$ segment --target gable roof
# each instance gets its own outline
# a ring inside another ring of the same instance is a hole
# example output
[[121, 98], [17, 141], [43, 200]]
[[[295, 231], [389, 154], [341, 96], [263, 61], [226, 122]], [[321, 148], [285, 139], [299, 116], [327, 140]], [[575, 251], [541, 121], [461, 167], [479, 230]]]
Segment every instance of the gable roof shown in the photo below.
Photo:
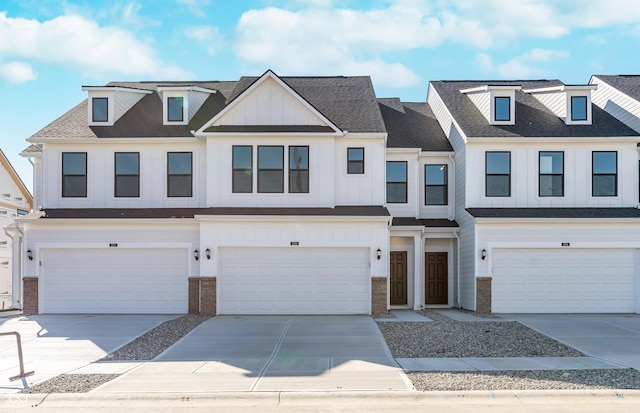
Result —
[[[30, 192], [23, 182], [2, 150], [0, 148], [0, 164], [5, 171], [21, 193], [24, 203], [28, 204], [29, 207], [32, 208], [33, 201], [32, 196]], [[6, 202], [0, 199], [0, 206], [14, 208], [18, 205], [13, 202]], [[6, 188], [2, 188], [2, 192], [5, 193], [9, 190]], [[17, 195], [16, 193], [11, 195]]]
[[640, 75], [593, 75], [600, 79], [608, 84], [624, 93], [630, 97], [640, 102]]
[[424, 151], [454, 151], [445, 135], [430, 107], [427, 103], [412, 103], [402, 102], [396, 98], [377, 99], [388, 134], [387, 143], [387, 148], [418, 148]]
[[558, 80], [493, 81], [432, 81], [431, 85], [439, 95], [451, 114], [467, 137], [496, 137], [500, 138], [535, 137], [610, 137], [639, 136], [639, 134], [594, 104], [592, 104], [592, 125], [568, 125], [559, 117], [533, 96], [520, 90], [515, 90], [515, 125], [491, 125], [467, 95], [459, 91], [487, 85], [504, 86], [519, 85], [523, 90], [544, 88], [564, 85]]

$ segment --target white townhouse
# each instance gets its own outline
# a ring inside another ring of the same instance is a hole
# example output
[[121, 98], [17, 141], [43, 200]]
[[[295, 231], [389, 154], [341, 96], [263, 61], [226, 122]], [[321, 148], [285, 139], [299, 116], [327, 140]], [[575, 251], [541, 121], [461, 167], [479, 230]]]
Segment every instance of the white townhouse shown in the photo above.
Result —
[[[21, 254], [24, 313], [182, 313], [225, 314], [385, 314], [390, 307], [418, 308], [431, 303], [453, 305], [455, 229], [452, 186], [453, 152], [426, 103], [412, 105], [393, 100], [377, 100], [369, 77], [280, 77], [269, 70], [261, 76], [225, 82], [114, 82], [104, 86], [84, 86], [89, 97], [28, 139], [31, 145], [22, 153], [34, 163], [34, 213], [16, 220], [13, 233], [22, 239]], [[434, 260], [433, 283], [425, 282], [424, 260]], [[390, 259], [395, 268], [390, 285]], [[425, 172], [430, 186], [424, 185]]]
[[430, 83], [427, 100], [455, 152], [455, 219], [460, 227], [460, 253], [459, 306], [481, 312], [605, 312], [640, 313], [640, 230], [638, 155], [639, 133], [609, 114], [609, 106], [620, 105], [608, 96], [600, 98], [601, 84], [568, 85], [556, 80], [543, 81], [438, 81]]
[[636, 131], [640, 133], [640, 75], [593, 75], [589, 83], [598, 87], [593, 92], [593, 102], [600, 107]]
[[[32, 207], [32, 196], [1, 149], [0, 150], [0, 229], [12, 226], [15, 218], [29, 213]], [[19, 289], [20, 282], [12, 283], [14, 276], [19, 280], [20, 268], [20, 261], [13, 262], [14, 250], [17, 256], [21, 247], [19, 242], [14, 243], [11, 231], [0, 231], [0, 309], [20, 308], [19, 300], [20, 296]]]

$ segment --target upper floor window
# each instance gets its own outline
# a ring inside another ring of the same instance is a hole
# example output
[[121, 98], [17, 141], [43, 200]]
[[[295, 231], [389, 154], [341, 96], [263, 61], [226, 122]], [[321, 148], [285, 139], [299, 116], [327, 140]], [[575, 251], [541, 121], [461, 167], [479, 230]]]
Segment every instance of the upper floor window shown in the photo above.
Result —
[[364, 148], [347, 148], [347, 174], [364, 174]]
[[167, 122], [182, 122], [184, 119], [184, 98], [180, 96], [181, 97], [167, 97]]
[[486, 172], [485, 181], [485, 193], [487, 197], [507, 197], [511, 196], [510, 192], [511, 182], [510, 152], [486, 152], [485, 166]]
[[494, 99], [494, 121], [510, 121], [511, 117], [511, 110], [510, 106], [511, 102], [511, 98], [507, 96], [495, 96]]
[[167, 197], [192, 197], [192, 152], [169, 152], [167, 155]]
[[309, 146], [289, 146], [289, 193], [309, 193]]
[[587, 96], [571, 96], [571, 121], [585, 121], [588, 119], [587, 114]]
[[447, 205], [448, 201], [447, 195], [448, 191], [447, 186], [447, 164], [440, 164], [438, 165], [425, 165], [425, 205]]
[[139, 191], [139, 153], [127, 152], [117, 152], [115, 155], [115, 180], [114, 197], [139, 197], [140, 192]]
[[592, 154], [592, 196], [596, 197], [603, 196], [617, 196], [617, 152], [613, 151], [592, 152]]
[[62, 154], [62, 197], [87, 197], [87, 153], [66, 152]]
[[251, 193], [253, 189], [252, 158], [253, 149], [252, 146], [233, 146], [232, 151], [232, 193]]
[[386, 164], [386, 179], [387, 203], [407, 203], [407, 161], [388, 161]]
[[564, 152], [539, 152], [539, 197], [560, 197], [564, 196], [564, 166], [563, 162]]
[[284, 193], [284, 146], [258, 146], [258, 193]]
[[92, 105], [92, 122], [108, 122], [109, 119], [108, 114], [108, 98], [104, 97], [95, 97], [91, 99]]

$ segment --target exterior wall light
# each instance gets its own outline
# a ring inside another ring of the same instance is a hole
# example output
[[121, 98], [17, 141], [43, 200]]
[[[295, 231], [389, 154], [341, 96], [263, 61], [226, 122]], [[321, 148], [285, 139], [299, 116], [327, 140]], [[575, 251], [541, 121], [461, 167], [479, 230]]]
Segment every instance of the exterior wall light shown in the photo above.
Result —
[[483, 249], [481, 253], [481, 259], [484, 260], [486, 259], [487, 253], [486, 249]]
[[33, 259], [33, 254], [31, 250], [29, 248], [27, 251], [27, 257], [31, 262]]
[[205, 251], [205, 255], [208, 261], [209, 260], [211, 259], [211, 251], [208, 247]]
[[377, 260], [379, 260], [381, 259], [381, 256], [382, 252], [380, 248], [378, 248], [376, 252], [377, 256], [376, 254]]
[[199, 253], [198, 249], [195, 249], [194, 252], [194, 257], [195, 261], [198, 261], [199, 259]]

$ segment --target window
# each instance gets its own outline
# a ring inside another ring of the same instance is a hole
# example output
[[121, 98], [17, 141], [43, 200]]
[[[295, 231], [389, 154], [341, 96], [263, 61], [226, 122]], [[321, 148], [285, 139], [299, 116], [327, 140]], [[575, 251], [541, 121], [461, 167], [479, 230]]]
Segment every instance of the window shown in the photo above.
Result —
[[407, 161], [388, 161], [386, 164], [386, 176], [387, 182], [386, 186], [387, 192], [387, 203], [407, 203]]
[[309, 193], [309, 146], [289, 146], [289, 193]]
[[192, 197], [192, 152], [169, 152], [167, 155], [167, 197]]
[[284, 193], [284, 146], [258, 146], [258, 193]]
[[617, 152], [610, 151], [612, 152], [592, 152], [592, 196], [617, 196]]
[[139, 153], [127, 153], [122, 152], [118, 153], [115, 153], [115, 182], [114, 197], [139, 197]]
[[364, 148], [347, 148], [347, 174], [364, 174]]
[[92, 122], [108, 122], [108, 98], [104, 97], [96, 98], [98, 97], [90, 99], [92, 100]]
[[183, 107], [184, 101], [184, 97], [167, 97], [167, 121], [172, 122], [182, 122], [184, 119]]
[[571, 121], [587, 121], [587, 96], [571, 96]]
[[62, 197], [87, 197], [87, 152], [83, 153], [62, 153]]
[[448, 201], [447, 196], [447, 164], [442, 164], [440, 165], [425, 165], [425, 205], [447, 205]]
[[494, 121], [510, 121], [510, 116], [511, 112], [510, 107], [510, 102], [511, 98], [507, 96], [507, 97], [502, 96], [502, 97], [499, 96], [494, 98]]
[[563, 152], [539, 152], [539, 197], [560, 197], [564, 196], [564, 177]]
[[232, 161], [233, 174], [232, 179], [232, 193], [251, 193], [253, 189], [252, 158], [252, 154], [253, 150], [252, 146], [233, 146]]
[[487, 197], [510, 197], [510, 192], [511, 175], [510, 168], [510, 152], [486, 152], [486, 174], [485, 191]]

